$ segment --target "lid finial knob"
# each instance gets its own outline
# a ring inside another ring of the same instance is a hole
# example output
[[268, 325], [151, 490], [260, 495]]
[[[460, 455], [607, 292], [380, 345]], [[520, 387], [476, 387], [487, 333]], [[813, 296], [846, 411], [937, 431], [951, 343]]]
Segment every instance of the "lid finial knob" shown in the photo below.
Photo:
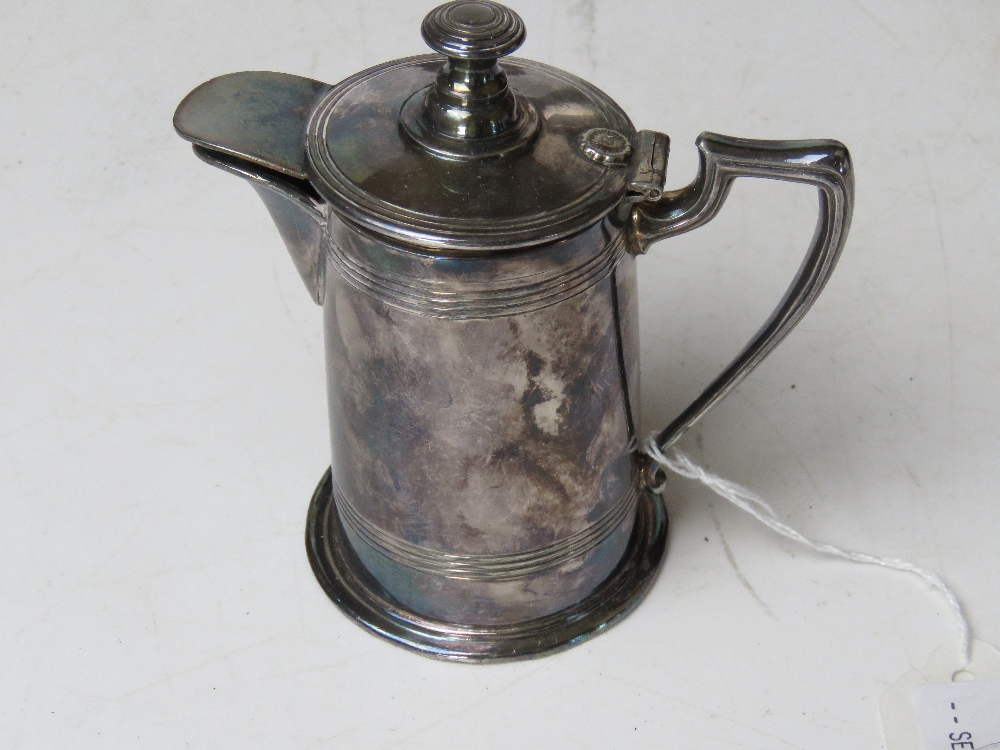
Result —
[[525, 28], [522, 19], [513, 11], [497, 3], [480, 0], [475, 1], [459, 0], [435, 8], [424, 19], [421, 29], [422, 37], [431, 48], [449, 57], [467, 60], [493, 60], [511, 53], [521, 46], [525, 37]]
[[486, 0], [458, 0], [437, 7], [426, 16], [421, 27], [422, 36], [430, 47], [449, 58], [433, 84], [404, 106], [401, 116], [403, 127], [418, 144], [443, 156], [464, 159], [498, 155], [520, 147], [530, 141], [537, 129], [537, 116], [530, 103], [517, 96], [508, 86], [506, 74], [497, 63], [499, 58], [516, 50], [525, 40], [525, 27], [521, 18], [513, 11], [500, 4]]

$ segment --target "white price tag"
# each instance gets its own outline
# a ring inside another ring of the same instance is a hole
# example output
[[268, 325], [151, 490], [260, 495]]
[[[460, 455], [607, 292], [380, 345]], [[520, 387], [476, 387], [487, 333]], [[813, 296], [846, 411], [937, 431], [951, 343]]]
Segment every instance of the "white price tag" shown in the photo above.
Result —
[[977, 679], [952, 681], [955, 671], [962, 663], [960, 642], [956, 641], [944, 645], [929, 657], [926, 665], [903, 676], [883, 694], [879, 706], [887, 750], [1000, 750], [1000, 652], [988, 644], [977, 641], [972, 642], [972, 658], [965, 675]]
[[914, 700], [925, 750], [984, 750], [988, 748], [1000, 749], [1000, 680], [982, 681], [969, 681], [919, 685], [914, 692]]

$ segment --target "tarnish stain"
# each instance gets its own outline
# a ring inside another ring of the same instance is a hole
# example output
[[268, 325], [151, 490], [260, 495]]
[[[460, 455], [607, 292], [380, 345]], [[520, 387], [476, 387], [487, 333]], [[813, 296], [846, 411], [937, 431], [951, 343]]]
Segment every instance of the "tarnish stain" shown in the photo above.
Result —
[[[516, 469], [525, 474], [538, 486], [546, 489], [553, 497], [557, 498], [559, 505], [563, 507], [572, 506], [573, 498], [561, 482], [528, 454], [519, 443], [510, 443], [489, 457], [491, 463], [498, 463], [511, 462], [515, 464]], [[544, 509], [541, 517], [538, 522], [539, 527], [543, 527], [547, 520], [550, 524], [553, 520], [543, 512], [549, 509]], [[525, 521], [526, 525], [533, 525], [530, 511], [526, 514]], [[545, 537], [549, 536], [552, 532], [546, 530]], [[551, 540], [546, 538], [546, 542]]]
[[535, 406], [533, 410], [533, 416], [536, 424], [541, 431], [547, 434], [554, 436], [559, 433], [560, 418], [558, 412], [561, 402], [561, 398], [551, 398]]
[[521, 400], [527, 415], [542, 433], [552, 436], [559, 435], [566, 399], [566, 383], [557, 376], [551, 369], [546, 367], [547, 361], [533, 351], [528, 351], [525, 356], [527, 369], [528, 385]]
[[713, 510], [710, 505], [709, 510], [712, 520], [717, 532], [726, 557], [736, 576], [742, 585], [751, 596], [761, 607], [767, 615], [773, 619], [777, 619], [773, 613], [740, 570], [730, 547], [725, 537], [720, 524]]

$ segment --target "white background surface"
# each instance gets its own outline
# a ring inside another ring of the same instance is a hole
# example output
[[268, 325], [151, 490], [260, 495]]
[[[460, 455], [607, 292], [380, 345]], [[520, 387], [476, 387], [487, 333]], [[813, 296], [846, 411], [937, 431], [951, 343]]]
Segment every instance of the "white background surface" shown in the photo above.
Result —
[[[281, 70], [333, 82], [383, 60], [423, 52], [418, 25], [431, 3], [389, 2], [34, 3], [4, 0], [0, 40], [0, 747], [9, 748], [595, 748], [670, 747], [837, 750], [881, 746], [875, 703], [882, 690], [956, 632], [942, 601], [913, 578], [827, 559], [796, 549], [691, 483], [669, 484], [670, 550], [660, 578], [641, 608], [612, 631], [565, 653], [526, 663], [475, 667], [434, 662], [393, 647], [353, 626], [325, 597], [309, 570], [301, 539], [309, 497], [328, 460], [320, 319], [256, 196], [238, 180], [200, 164], [171, 129], [172, 109], [191, 88], [214, 75], [245, 69]], [[803, 532], [844, 546], [904, 558], [940, 571], [967, 604], [978, 637], [1000, 645], [997, 495], [1000, 439], [1000, 218], [1000, 5], [993, 2], [510, 2], [529, 24], [523, 55], [579, 73], [616, 98], [640, 128], [659, 128], [673, 137], [669, 186], [688, 183], [697, 168], [693, 140], [701, 130], [759, 138], [836, 137], [851, 146], [857, 172], [857, 211], [844, 257], [823, 297], [779, 350], [681, 444], [699, 461], [763, 494]], [[720, 217], [703, 230], [657, 245], [641, 263], [644, 430], [660, 427], [739, 349], [781, 295], [811, 236], [816, 200], [806, 187], [739, 183]]]

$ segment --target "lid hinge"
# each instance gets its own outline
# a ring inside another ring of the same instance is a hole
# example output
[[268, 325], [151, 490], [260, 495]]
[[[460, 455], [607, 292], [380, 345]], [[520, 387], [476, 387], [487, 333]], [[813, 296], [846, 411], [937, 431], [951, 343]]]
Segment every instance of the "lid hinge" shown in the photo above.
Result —
[[664, 189], [669, 148], [669, 137], [662, 133], [650, 130], [641, 130], [636, 137], [636, 145], [631, 166], [632, 171], [628, 185], [628, 194], [633, 201], [656, 201], [660, 199]]

